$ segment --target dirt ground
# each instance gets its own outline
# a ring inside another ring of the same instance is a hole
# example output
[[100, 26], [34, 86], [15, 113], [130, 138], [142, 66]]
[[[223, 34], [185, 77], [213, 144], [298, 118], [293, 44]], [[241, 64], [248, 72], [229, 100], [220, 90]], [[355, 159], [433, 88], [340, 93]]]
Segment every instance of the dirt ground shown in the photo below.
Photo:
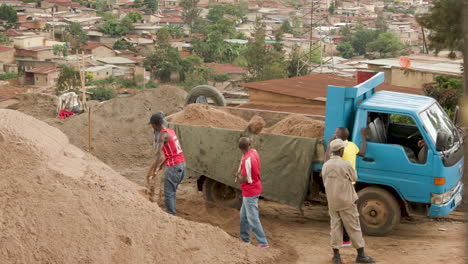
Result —
[[[376, 259], [383, 264], [403, 263], [407, 264], [428, 263], [439, 263], [452, 264], [467, 263], [466, 250], [466, 223], [463, 213], [455, 210], [451, 215], [438, 219], [432, 219], [421, 216], [405, 218], [393, 233], [384, 237], [365, 236], [366, 246], [366, 253]], [[323, 205], [307, 204], [303, 207], [304, 211], [304, 216], [296, 209], [289, 206], [270, 201], [261, 200], [259, 205], [261, 213], [261, 220], [272, 248], [281, 249], [283, 258], [276, 263], [294, 263], [298, 264], [313, 263], [331, 263], [331, 249], [329, 245], [329, 219], [327, 207]], [[177, 196], [177, 208], [179, 217], [198, 222], [208, 223], [221, 228], [234, 237], [239, 237], [239, 211], [231, 208], [205, 201], [201, 192], [196, 191], [196, 182], [190, 179], [184, 181], [179, 188]], [[353, 263], [356, 255], [354, 248], [350, 247], [341, 249], [342, 258], [349, 263]], [[131, 179], [143, 185], [143, 177]], [[163, 202], [159, 201], [160, 206], [164, 207]]]

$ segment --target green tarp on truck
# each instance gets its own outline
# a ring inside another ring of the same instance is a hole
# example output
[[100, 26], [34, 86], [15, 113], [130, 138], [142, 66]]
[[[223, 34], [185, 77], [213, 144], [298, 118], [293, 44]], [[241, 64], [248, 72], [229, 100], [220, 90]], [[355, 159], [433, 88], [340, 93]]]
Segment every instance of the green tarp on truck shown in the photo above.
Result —
[[[268, 199], [300, 208], [307, 194], [310, 185], [312, 162], [323, 160], [323, 144], [322, 139], [287, 136], [268, 134], [261, 134], [255, 138], [254, 146], [259, 153], [261, 160], [261, 179], [263, 187], [262, 196]], [[179, 139], [187, 161], [187, 176], [195, 178], [204, 176], [238, 189], [240, 184], [234, 181], [234, 175], [238, 168], [242, 154], [238, 147], [238, 140], [241, 135], [242, 131], [170, 123], [169, 127], [174, 129]]]

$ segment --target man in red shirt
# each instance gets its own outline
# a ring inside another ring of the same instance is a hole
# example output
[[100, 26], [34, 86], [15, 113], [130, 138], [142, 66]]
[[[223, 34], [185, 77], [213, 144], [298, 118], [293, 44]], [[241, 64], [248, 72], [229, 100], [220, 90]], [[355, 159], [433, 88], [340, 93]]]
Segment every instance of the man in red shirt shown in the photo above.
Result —
[[[151, 116], [150, 123], [155, 131], [159, 131], [159, 137], [157, 145], [155, 161], [149, 174], [148, 175], [148, 180], [155, 176], [156, 172], [160, 169], [165, 161], [164, 192], [166, 210], [169, 214], [176, 215], [176, 191], [178, 186], [185, 176], [185, 158], [177, 136], [173, 130], [166, 127], [164, 120], [164, 116], [159, 112]], [[164, 154], [165, 160], [162, 157], [161, 152]]]
[[241, 184], [242, 194], [243, 198], [242, 205], [240, 212], [240, 238], [245, 242], [250, 243], [250, 229], [252, 229], [260, 248], [265, 248], [269, 246], [259, 218], [258, 201], [262, 190], [262, 186], [260, 180], [260, 170], [261, 166], [260, 162], [260, 158], [256, 150], [252, 148], [250, 138], [242, 137], [239, 141], [239, 147], [243, 154], [240, 169], [239, 177]]

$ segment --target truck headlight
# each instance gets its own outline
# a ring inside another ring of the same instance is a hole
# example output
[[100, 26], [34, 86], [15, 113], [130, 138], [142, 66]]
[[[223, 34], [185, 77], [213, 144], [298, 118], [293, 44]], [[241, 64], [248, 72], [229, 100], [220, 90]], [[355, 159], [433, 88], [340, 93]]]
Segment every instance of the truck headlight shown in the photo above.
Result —
[[444, 204], [449, 201], [451, 197], [452, 191], [448, 191], [448, 192], [441, 194], [436, 194], [432, 193], [431, 196], [431, 204], [434, 204], [439, 205]]
[[439, 205], [447, 203], [451, 198], [453, 194], [457, 192], [461, 184], [461, 182], [459, 182], [454, 188], [442, 194], [431, 193], [431, 204], [434, 204]]

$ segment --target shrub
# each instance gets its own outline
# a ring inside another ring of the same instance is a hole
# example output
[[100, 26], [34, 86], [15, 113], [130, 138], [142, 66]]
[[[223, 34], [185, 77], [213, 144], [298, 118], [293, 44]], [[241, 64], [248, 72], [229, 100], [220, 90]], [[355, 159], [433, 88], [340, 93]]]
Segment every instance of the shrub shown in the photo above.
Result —
[[0, 80], [4, 80], [13, 79], [18, 77], [18, 74], [14, 73], [2, 73], [4, 74], [0, 74]]
[[111, 88], [97, 87], [99, 88], [95, 88], [89, 89], [87, 90], [92, 93], [91, 95], [91, 99], [93, 100], [104, 101], [109, 100], [117, 96], [116, 95], [115, 89]]
[[423, 89], [426, 95], [432, 97], [437, 100], [442, 107], [446, 110], [448, 114], [453, 113], [462, 95], [462, 80], [461, 78], [445, 76], [435, 76], [435, 82], [431, 83], [424, 84]]

